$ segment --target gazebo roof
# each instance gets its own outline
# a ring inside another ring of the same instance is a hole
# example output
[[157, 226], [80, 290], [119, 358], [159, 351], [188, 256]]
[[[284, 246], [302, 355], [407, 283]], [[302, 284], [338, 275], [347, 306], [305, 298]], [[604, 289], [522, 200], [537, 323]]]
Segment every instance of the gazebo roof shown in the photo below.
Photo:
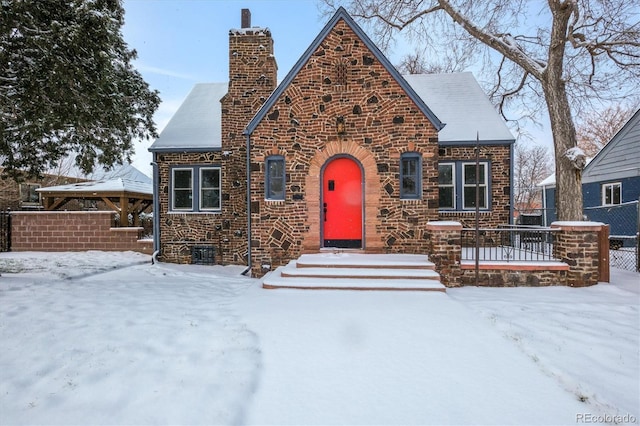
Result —
[[112, 178], [114, 179], [84, 182], [41, 188], [35, 190], [45, 197], [87, 198], [98, 197], [120, 197], [148, 199], [153, 199], [153, 187], [151, 183], [134, 180], [126, 178]]

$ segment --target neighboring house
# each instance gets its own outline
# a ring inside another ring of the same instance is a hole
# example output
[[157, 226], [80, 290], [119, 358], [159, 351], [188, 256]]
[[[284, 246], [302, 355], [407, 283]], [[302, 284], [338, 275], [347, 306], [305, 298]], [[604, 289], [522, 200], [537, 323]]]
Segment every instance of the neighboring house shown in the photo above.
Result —
[[14, 211], [21, 210], [38, 210], [42, 209], [42, 202], [39, 194], [37, 190], [42, 187], [63, 184], [73, 183], [85, 181], [87, 179], [51, 174], [45, 174], [39, 179], [29, 179], [21, 183], [17, 183], [12, 179], [0, 179], [0, 210], [5, 210], [10, 209]]
[[[513, 136], [490, 103], [471, 73], [402, 76], [342, 7], [333, 16], [279, 85], [270, 29], [251, 26], [249, 10], [243, 10], [242, 28], [229, 31], [229, 82], [196, 85], [150, 149], [154, 156], [156, 248], [162, 261], [185, 263], [199, 261], [207, 252], [214, 263], [248, 264], [257, 276], [303, 254], [323, 250], [355, 250], [374, 253], [424, 253], [427, 221], [454, 220], [470, 225], [474, 222], [476, 182], [480, 190], [480, 219], [483, 227], [509, 223], [512, 211]], [[476, 144], [480, 145], [478, 174], [476, 170]]]
[[[583, 171], [582, 178], [582, 183], [585, 218], [591, 221], [603, 222], [610, 225], [610, 236], [635, 236], [638, 231], [638, 204], [640, 197], [640, 110], [638, 110], [618, 132], [587, 165]], [[545, 215], [546, 224], [549, 224], [556, 219], [555, 204], [555, 177], [553, 174], [538, 185], [543, 188]]]

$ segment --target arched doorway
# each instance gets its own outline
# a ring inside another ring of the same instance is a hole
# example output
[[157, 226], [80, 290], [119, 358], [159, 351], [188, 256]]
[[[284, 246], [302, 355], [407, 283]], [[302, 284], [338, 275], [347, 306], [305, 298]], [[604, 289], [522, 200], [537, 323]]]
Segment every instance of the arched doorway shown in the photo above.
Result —
[[353, 158], [345, 156], [340, 156], [328, 160], [323, 169], [321, 198], [322, 202], [321, 214], [322, 232], [322, 247], [347, 248], [363, 248], [363, 173], [361, 165]]

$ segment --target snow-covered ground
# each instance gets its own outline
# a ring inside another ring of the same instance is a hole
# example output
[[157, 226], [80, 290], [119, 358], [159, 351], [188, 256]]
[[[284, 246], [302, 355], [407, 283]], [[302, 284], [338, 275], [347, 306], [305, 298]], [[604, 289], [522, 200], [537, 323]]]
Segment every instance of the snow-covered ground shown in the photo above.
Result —
[[241, 276], [242, 267], [151, 264], [148, 256], [130, 252], [36, 253], [0, 253], [0, 424], [531, 424], [638, 423], [640, 416], [640, 274], [612, 269], [612, 283], [585, 288], [450, 288], [447, 293], [263, 290], [258, 280]]

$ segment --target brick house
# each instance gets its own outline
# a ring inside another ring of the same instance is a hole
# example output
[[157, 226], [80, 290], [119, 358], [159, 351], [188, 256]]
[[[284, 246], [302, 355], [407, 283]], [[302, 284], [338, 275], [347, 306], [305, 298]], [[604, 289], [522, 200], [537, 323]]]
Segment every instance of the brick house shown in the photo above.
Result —
[[[229, 30], [229, 82], [197, 84], [150, 149], [154, 156], [155, 214], [155, 247], [161, 261], [181, 263], [200, 261], [204, 257], [215, 263], [248, 265], [256, 276], [302, 255], [323, 250], [355, 250], [368, 253], [425, 253], [428, 221], [454, 220], [470, 226], [475, 218], [475, 185], [478, 176], [481, 225], [488, 226], [509, 223], [512, 213], [512, 148], [514, 139], [471, 73], [402, 76], [342, 7], [334, 15], [279, 85], [271, 32], [268, 28], [251, 27], [249, 10], [242, 10], [242, 28]], [[475, 161], [476, 143], [480, 145], [478, 175]]]

